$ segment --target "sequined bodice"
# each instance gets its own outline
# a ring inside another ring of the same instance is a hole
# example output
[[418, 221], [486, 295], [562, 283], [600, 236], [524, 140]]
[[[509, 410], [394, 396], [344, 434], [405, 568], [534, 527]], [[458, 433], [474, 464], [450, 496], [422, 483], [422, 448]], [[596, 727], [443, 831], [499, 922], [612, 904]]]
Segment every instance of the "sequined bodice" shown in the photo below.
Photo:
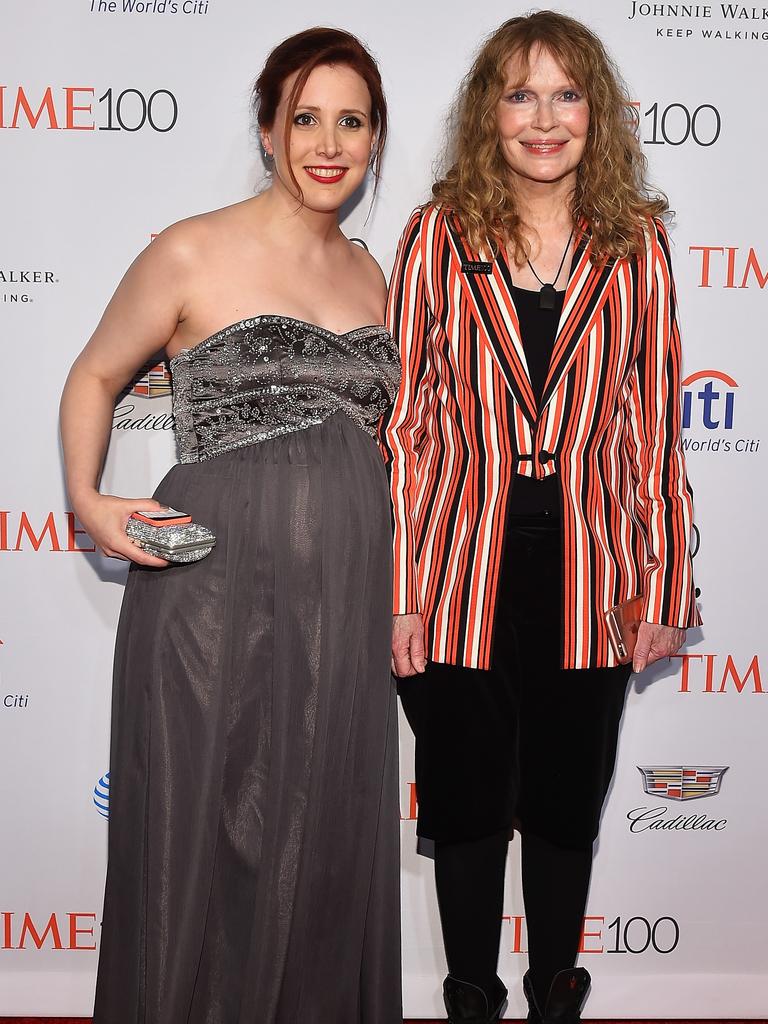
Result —
[[400, 366], [397, 350], [384, 326], [367, 326], [339, 335], [310, 323], [279, 315], [263, 315], [242, 321], [225, 328], [193, 348], [181, 352], [170, 362], [173, 379], [173, 406], [179, 458], [182, 463], [200, 462], [231, 450], [317, 424], [338, 411], [349, 415], [362, 429], [375, 436], [375, 423], [393, 400], [399, 384]]

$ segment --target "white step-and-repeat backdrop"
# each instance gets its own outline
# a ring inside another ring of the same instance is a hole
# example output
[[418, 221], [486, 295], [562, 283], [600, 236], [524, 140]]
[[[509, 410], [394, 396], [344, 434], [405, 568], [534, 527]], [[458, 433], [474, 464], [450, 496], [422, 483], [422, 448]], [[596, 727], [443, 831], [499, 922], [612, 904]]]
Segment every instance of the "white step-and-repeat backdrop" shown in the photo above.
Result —
[[[96, 964], [106, 847], [111, 656], [126, 567], [98, 556], [73, 516], [63, 487], [56, 419], [59, 394], [68, 366], [89, 335], [125, 267], [159, 230], [180, 218], [241, 199], [257, 189], [263, 173], [249, 115], [249, 88], [269, 48], [288, 34], [321, 22], [358, 32], [380, 59], [391, 107], [392, 129], [383, 185], [369, 218], [367, 197], [349, 213], [344, 229], [365, 239], [387, 273], [408, 211], [426, 198], [450, 100], [482, 36], [521, 9], [498, 0], [478, 4], [394, 1], [368, 7], [357, 0], [263, 4], [247, 0], [4, 0], [0, 92], [3, 214], [0, 256], [2, 359], [0, 538], [3, 602], [0, 625], [0, 1014], [90, 1014]], [[692, 633], [685, 651], [634, 682], [623, 727], [618, 768], [605, 815], [584, 931], [582, 962], [595, 977], [589, 1017], [768, 1017], [768, 916], [765, 740], [768, 709], [765, 602], [766, 310], [768, 271], [764, 66], [768, 47], [768, 9], [732, 3], [664, 4], [575, 0], [565, 9], [596, 28], [618, 60], [638, 105], [644, 150], [677, 215], [672, 234], [683, 329], [685, 442], [696, 501], [695, 564], [705, 627]], [[429, 861], [416, 855], [411, 739], [402, 727], [403, 908], [405, 1005], [408, 1016], [432, 1016], [440, 1009], [439, 982], [444, 972]], [[174, 458], [168, 377], [160, 364], [148, 370], [116, 408], [104, 489], [126, 495], [149, 493]], [[523, 1014], [518, 980], [525, 969], [526, 928], [512, 843], [500, 970], [512, 993], [510, 1014]], [[581, 785], [576, 762], [569, 785]]]

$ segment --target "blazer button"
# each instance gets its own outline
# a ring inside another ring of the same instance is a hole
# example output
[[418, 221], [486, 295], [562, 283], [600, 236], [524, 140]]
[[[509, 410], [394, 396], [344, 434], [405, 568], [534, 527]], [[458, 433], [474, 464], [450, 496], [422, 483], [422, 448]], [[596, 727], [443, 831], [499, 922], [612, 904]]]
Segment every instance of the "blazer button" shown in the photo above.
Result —
[[545, 451], [541, 451], [539, 454], [539, 461], [543, 464], [552, 461], [555, 457], [554, 453], [552, 453]]

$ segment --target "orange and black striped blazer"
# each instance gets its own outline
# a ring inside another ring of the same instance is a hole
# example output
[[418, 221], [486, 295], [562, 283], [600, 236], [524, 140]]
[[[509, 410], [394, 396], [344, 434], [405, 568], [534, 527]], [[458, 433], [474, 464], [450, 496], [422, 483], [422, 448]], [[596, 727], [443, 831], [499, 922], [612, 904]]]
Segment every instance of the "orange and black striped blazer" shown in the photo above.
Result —
[[689, 547], [693, 505], [680, 444], [680, 343], [667, 237], [660, 222], [648, 223], [645, 251], [635, 257], [593, 265], [587, 241], [574, 260], [540, 408], [535, 406], [512, 295], [509, 267], [503, 253], [476, 273], [484, 257], [468, 250], [453, 216], [430, 205], [413, 212], [400, 241], [390, 285], [387, 325], [400, 346], [404, 377], [394, 405], [381, 424], [381, 440], [390, 473], [394, 518], [394, 614], [422, 612], [427, 630], [428, 654], [433, 660], [479, 668], [490, 667], [503, 538], [509, 498], [516, 474], [541, 478], [557, 473], [560, 482], [563, 555], [562, 667], [598, 667], [616, 664], [605, 627], [604, 610], [639, 593], [644, 594], [646, 621], [682, 627], [698, 624]]

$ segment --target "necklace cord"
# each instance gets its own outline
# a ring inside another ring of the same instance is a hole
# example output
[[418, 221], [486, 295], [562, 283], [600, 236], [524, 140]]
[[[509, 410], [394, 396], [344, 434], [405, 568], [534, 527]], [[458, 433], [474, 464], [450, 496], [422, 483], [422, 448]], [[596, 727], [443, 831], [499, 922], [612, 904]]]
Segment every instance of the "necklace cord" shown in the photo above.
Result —
[[[568, 239], [555, 277], [549, 286], [549, 287], [553, 288], [559, 277], [563, 267], [565, 259], [573, 237], [573, 229], [572, 229]], [[542, 287], [543, 288], [548, 286], [539, 276], [535, 270], [529, 259], [527, 259], [527, 263], [532, 272]]]

